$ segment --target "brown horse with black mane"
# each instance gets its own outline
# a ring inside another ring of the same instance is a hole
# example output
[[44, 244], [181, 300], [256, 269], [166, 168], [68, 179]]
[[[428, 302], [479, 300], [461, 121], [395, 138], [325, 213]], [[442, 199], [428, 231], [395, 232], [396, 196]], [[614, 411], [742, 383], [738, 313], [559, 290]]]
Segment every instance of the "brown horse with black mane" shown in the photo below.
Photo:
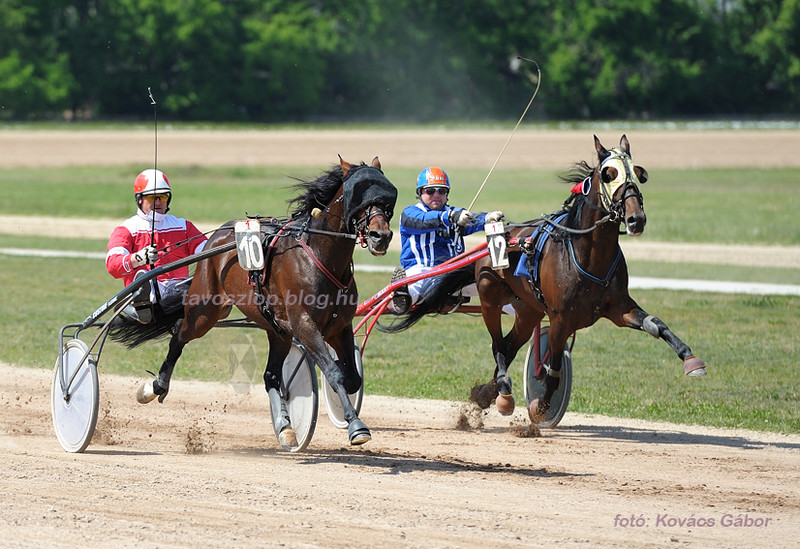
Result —
[[[535, 326], [547, 315], [550, 322], [548, 340], [551, 362], [544, 377], [545, 391], [542, 397], [531, 402], [529, 408], [530, 419], [537, 424], [544, 418], [553, 395], [560, 383], [563, 354], [568, 340], [577, 330], [593, 325], [599, 318], [607, 318], [618, 326], [641, 330], [668, 343], [684, 363], [684, 374], [691, 376], [705, 375], [705, 365], [660, 319], [645, 312], [629, 295], [627, 266], [619, 244], [620, 225], [624, 225], [626, 234], [636, 237], [643, 232], [646, 221], [639, 185], [647, 180], [647, 170], [632, 163], [629, 140], [623, 134], [619, 149], [606, 150], [595, 135], [594, 140], [599, 163], [594, 169], [584, 162], [577, 164], [569, 181], [573, 186], [571, 195], [564, 205], [564, 209], [541, 220], [512, 226], [508, 236], [518, 238], [521, 245], [509, 253], [510, 267], [494, 271], [488, 257], [466, 267], [438, 277], [414, 309], [398, 322], [387, 328], [389, 332], [405, 329], [427, 314], [436, 314], [453, 294], [465, 286], [477, 282], [483, 320], [492, 338], [492, 349], [496, 365], [494, 377], [490, 383], [473, 388], [472, 397], [482, 408], [487, 408], [495, 397], [498, 410], [505, 415], [514, 411], [514, 401], [508, 367], [520, 348], [530, 340]], [[502, 307], [510, 303], [515, 311], [514, 325], [507, 335], [503, 334], [501, 322]]]
[[[168, 392], [171, 375], [185, 345], [203, 336], [230, 313], [234, 304], [248, 319], [267, 331], [269, 351], [264, 380], [273, 413], [274, 426], [282, 447], [298, 446], [280, 390], [282, 367], [295, 339], [301, 343], [340, 398], [351, 444], [363, 444], [371, 439], [370, 431], [360, 419], [348, 396], [359, 391], [362, 381], [356, 366], [352, 321], [357, 307], [357, 289], [353, 274], [352, 257], [357, 240], [374, 255], [385, 255], [392, 237], [390, 223], [398, 191], [384, 175], [377, 157], [368, 165], [353, 165], [339, 158], [341, 163], [313, 181], [302, 181], [295, 187], [302, 193], [289, 202], [297, 206], [290, 219], [261, 221], [261, 232], [265, 241], [263, 271], [248, 271], [241, 267], [235, 248], [200, 261], [188, 291], [179, 306], [170, 311], [168, 306], [149, 326], [128, 321], [112, 330], [111, 337], [132, 347], [172, 331], [168, 352], [157, 377], [140, 388], [137, 399], [144, 404], [158, 398], [162, 403]], [[232, 243], [235, 237], [233, 223], [229, 222], [216, 231], [209, 240], [206, 250]], [[325, 343], [332, 347], [339, 359], [334, 361]]]

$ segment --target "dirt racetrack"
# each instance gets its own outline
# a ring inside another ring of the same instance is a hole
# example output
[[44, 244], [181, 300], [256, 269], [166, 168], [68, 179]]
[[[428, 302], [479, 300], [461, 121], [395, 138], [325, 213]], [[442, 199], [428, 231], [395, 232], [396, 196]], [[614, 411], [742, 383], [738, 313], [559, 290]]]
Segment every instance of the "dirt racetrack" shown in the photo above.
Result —
[[[266, 396], [260, 386], [243, 395], [228, 385], [175, 380], [165, 404], [137, 405], [133, 394], [140, 380], [100, 374], [101, 405], [97, 431], [85, 454], [68, 454], [60, 448], [53, 432], [49, 409], [51, 372], [0, 364], [0, 467], [3, 471], [0, 534], [4, 547], [376, 547], [475, 548], [496, 547], [787, 547], [800, 541], [800, 435], [781, 435], [636, 421], [568, 413], [559, 429], [531, 437], [523, 409], [510, 418], [474, 411], [463, 403], [400, 400], [366, 394], [361, 416], [373, 431], [373, 441], [361, 447], [349, 447], [345, 432], [335, 429], [325, 416], [323, 403], [314, 439], [305, 454], [289, 454], [279, 449], [271, 430]], [[159, 165], [247, 162], [326, 165], [337, 155], [365, 160], [378, 153], [385, 164], [424, 165], [431, 162], [491, 166], [508, 132], [489, 132], [481, 142], [476, 135], [399, 136], [393, 141], [382, 134], [323, 132], [317, 144], [312, 134], [229, 136], [179, 135], [164, 131]], [[636, 158], [647, 166], [674, 165], [675, 146], [691, 152], [693, 165], [799, 165], [799, 132], [629, 132]], [[98, 135], [93, 132], [0, 132], [0, 149], [13, 165], [92, 163], [137, 164], [152, 157], [152, 134]], [[524, 139], [520, 151], [504, 158], [504, 165], [563, 165], [591, 155], [591, 132], [546, 132]], [[620, 136], [607, 130], [599, 136], [610, 146]], [[680, 378], [677, 362], [675, 383], [703, 383], [703, 379]]]
[[[132, 397], [139, 380], [101, 374], [100, 420], [92, 443], [84, 454], [66, 454], [56, 442], [49, 413], [50, 372], [2, 366], [0, 389], [3, 489], [1, 534], [5, 547], [434, 547], [532, 547], [536, 546], [599, 547], [787, 547], [799, 539], [800, 436], [783, 436], [567, 414], [563, 426], [540, 437], [524, 437], [528, 424], [521, 409], [511, 418], [473, 412], [463, 404], [402, 400], [366, 395], [361, 416], [373, 431], [373, 441], [361, 447], [348, 447], [346, 432], [335, 429], [322, 412], [310, 448], [302, 455], [279, 451], [269, 422], [267, 398], [259, 386], [242, 395], [227, 385], [175, 380], [165, 404], [138, 405]], [[676, 384], [699, 381], [676, 377]]]
[[[158, 165], [165, 168], [178, 165], [233, 165], [312, 166], [321, 168], [337, 162], [337, 153], [350, 162], [369, 161], [377, 154], [386, 169], [397, 166], [421, 169], [427, 165], [460, 166], [489, 170], [497, 159], [499, 168], [547, 168], [564, 170], [577, 160], [593, 161], [596, 157], [591, 131], [519, 129], [500, 155], [511, 134], [512, 125], [503, 130], [353, 130], [195, 131], [170, 129], [161, 125], [158, 132]], [[634, 159], [650, 170], [661, 167], [800, 167], [800, 130], [748, 130], [734, 131], [712, 130], [681, 131], [644, 130], [627, 132]], [[135, 165], [152, 166], [154, 141], [152, 129], [129, 132], [111, 131], [0, 131], [0, 146], [5, 167], [85, 165]], [[616, 147], [623, 132], [615, 130], [595, 131], [606, 147]]]

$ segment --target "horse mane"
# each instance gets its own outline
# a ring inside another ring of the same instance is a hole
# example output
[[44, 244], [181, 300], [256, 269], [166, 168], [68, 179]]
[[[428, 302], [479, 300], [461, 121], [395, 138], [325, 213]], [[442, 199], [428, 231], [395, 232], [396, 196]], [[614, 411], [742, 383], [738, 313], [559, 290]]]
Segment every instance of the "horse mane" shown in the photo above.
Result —
[[[337, 164], [313, 180], [308, 180], [292, 177], [299, 183], [291, 187], [300, 194], [288, 200], [289, 208], [295, 207], [291, 214], [292, 219], [309, 216], [314, 207], [324, 209], [331, 201], [345, 180], [341, 166]], [[363, 161], [360, 165], [354, 165], [348, 173], [348, 177], [366, 165]]]
[[[553, 215], [559, 215], [566, 212], [568, 214], [565, 220], [564, 225], [571, 228], [580, 228], [582, 213], [587, 202], [586, 197], [582, 194], [576, 193], [572, 193], [563, 204], [562, 209]], [[574, 164], [572, 168], [567, 172], [559, 177], [562, 182], [570, 184], [571, 186], [581, 182], [592, 175], [594, 168], [584, 161], [581, 161]]]

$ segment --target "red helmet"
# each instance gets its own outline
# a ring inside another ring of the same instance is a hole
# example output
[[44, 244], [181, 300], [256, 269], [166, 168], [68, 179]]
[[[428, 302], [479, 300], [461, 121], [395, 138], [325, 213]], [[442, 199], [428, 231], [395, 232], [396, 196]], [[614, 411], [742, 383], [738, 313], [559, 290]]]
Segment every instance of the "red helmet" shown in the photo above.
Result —
[[141, 172], [136, 178], [134, 184], [134, 195], [138, 207], [140, 199], [143, 195], [160, 194], [165, 194], [168, 196], [167, 207], [171, 201], [171, 188], [168, 179], [162, 171], [155, 169], [148, 169]]
[[171, 195], [171, 188], [167, 178], [162, 171], [155, 169], [149, 169], [141, 172], [136, 178], [134, 184], [134, 192], [135, 196], [150, 194], [167, 194]]

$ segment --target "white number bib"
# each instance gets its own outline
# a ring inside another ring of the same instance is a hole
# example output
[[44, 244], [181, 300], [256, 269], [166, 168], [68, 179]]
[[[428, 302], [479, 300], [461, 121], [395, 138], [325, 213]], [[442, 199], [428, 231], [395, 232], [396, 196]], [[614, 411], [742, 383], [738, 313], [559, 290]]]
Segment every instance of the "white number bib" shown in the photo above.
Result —
[[257, 220], [240, 220], [235, 223], [235, 237], [237, 245], [238, 259], [242, 268], [249, 271], [260, 270], [264, 268], [264, 258], [260, 230], [260, 222]]
[[509, 263], [504, 225], [502, 221], [494, 223], [489, 223], [485, 224], [485, 229], [490, 257], [493, 269], [498, 270], [509, 267]]

